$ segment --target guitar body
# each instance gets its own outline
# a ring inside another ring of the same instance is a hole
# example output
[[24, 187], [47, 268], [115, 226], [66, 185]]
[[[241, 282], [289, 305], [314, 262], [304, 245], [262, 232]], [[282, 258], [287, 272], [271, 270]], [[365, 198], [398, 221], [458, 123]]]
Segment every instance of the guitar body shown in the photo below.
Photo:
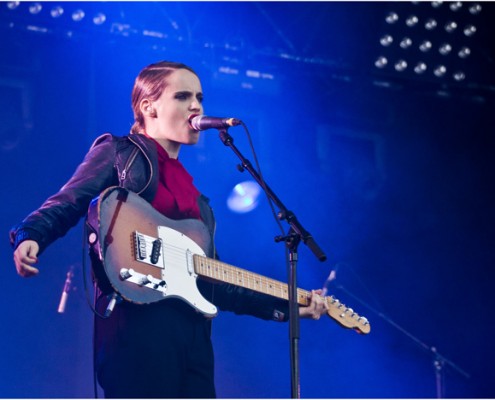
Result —
[[97, 238], [89, 238], [102, 264], [96, 267], [104, 270], [94, 272], [97, 277], [104, 274], [113, 290], [128, 301], [139, 304], [147, 304], [174, 297], [181, 299], [208, 317], [214, 317], [217, 313], [216, 307], [205, 299], [198, 290], [196, 282], [197, 278], [192, 262], [192, 256], [196, 254], [203, 255], [212, 248], [211, 238], [207, 227], [199, 220], [192, 219], [180, 220], [172, 220], [159, 213], [145, 200], [138, 195], [121, 187], [111, 187], [103, 192], [90, 206], [88, 214], [88, 222]]
[[[210, 258], [213, 246], [208, 229], [200, 220], [191, 219], [181, 220], [172, 220], [162, 215], [137, 194], [120, 187], [110, 187], [91, 203], [88, 212], [87, 224], [89, 231], [88, 240], [90, 244], [93, 272], [103, 293], [115, 292], [127, 301], [138, 304], [149, 304], [169, 298], [179, 298], [210, 319], [217, 315], [217, 308], [203, 297], [197, 286], [197, 277], [216, 282], [222, 282], [241, 287], [288, 301], [288, 288], [286, 284]], [[342, 326], [365, 334], [370, 332], [369, 322], [332, 296], [326, 296], [327, 314]], [[309, 306], [311, 297], [311, 293], [297, 288], [298, 305]]]

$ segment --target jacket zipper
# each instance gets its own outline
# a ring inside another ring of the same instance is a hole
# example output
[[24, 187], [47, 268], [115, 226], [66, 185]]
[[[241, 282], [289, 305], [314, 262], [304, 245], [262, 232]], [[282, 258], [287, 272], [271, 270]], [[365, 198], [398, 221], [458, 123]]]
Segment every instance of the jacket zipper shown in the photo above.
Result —
[[[135, 144], [144, 155], [148, 162], [150, 167], [150, 175], [148, 181], [142, 190], [137, 193], [137, 194], [141, 194], [142, 193], [147, 189], [151, 182], [155, 172], [154, 172], [152, 163], [146, 152], [143, 149], [140, 144], [137, 143], [130, 135], [129, 138], [130, 141]], [[137, 155], [137, 150], [134, 155], [130, 158], [126, 164], [126, 166], [122, 172], [121, 175], [122, 183], [125, 178], [128, 170], [130, 166], [130, 162], [133, 162], [135, 158]]]
[[136, 148], [134, 148], [132, 153], [131, 154], [131, 155], [127, 161], [125, 166], [121, 173], [120, 178], [120, 187], [124, 187], [124, 181], [126, 177], [127, 173], [127, 171], [130, 167], [134, 161], [136, 157], [139, 150]]

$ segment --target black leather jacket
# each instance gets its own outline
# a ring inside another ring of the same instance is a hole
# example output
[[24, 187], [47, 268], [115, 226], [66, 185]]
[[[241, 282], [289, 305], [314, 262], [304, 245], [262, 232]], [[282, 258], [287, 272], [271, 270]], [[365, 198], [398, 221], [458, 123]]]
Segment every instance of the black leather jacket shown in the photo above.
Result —
[[[68, 230], [77, 224], [82, 217], [86, 215], [90, 202], [109, 186], [121, 186], [140, 195], [150, 203], [154, 197], [158, 186], [158, 161], [155, 143], [143, 135], [135, 134], [119, 137], [107, 133], [97, 138], [71, 178], [57, 193], [46, 200], [40, 208], [32, 213], [10, 231], [10, 240], [14, 249], [23, 241], [28, 239], [36, 241], [40, 247], [39, 255], [53, 242], [66, 234]], [[228, 284], [208, 284], [201, 282], [202, 293], [209, 293], [210, 300], [222, 310], [229, 310], [239, 314], [249, 314], [264, 319], [287, 320], [288, 314], [287, 302], [276, 299]], [[207, 198], [201, 194], [199, 201], [201, 216], [208, 228], [213, 239], [215, 227], [215, 219]]]

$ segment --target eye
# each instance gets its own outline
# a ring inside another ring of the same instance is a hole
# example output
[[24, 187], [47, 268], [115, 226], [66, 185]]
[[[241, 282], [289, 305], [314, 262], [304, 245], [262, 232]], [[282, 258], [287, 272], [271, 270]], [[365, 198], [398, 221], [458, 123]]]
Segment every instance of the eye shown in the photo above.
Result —
[[179, 100], [187, 100], [189, 96], [189, 93], [185, 92], [180, 92], [175, 94], [175, 98]]
[[196, 97], [198, 102], [202, 104], [204, 100], [204, 96], [202, 94], [198, 94]]

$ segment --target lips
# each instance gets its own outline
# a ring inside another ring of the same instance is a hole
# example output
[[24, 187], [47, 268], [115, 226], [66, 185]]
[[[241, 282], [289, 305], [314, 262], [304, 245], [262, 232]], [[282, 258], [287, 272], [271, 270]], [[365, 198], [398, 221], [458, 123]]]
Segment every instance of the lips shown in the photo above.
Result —
[[194, 113], [196, 114], [191, 114], [188, 118], [188, 123], [190, 127], [191, 128], [196, 131], [198, 131], [192, 126], [191, 122], [194, 117], [201, 115], [202, 114], [200, 114]]
[[200, 114], [191, 114], [187, 119], [188, 124], [189, 122], [189, 127], [190, 127], [195, 130], [191, 124], [191, 122], [193, 118], [199, 116], [197, 115], [202, 115]]

